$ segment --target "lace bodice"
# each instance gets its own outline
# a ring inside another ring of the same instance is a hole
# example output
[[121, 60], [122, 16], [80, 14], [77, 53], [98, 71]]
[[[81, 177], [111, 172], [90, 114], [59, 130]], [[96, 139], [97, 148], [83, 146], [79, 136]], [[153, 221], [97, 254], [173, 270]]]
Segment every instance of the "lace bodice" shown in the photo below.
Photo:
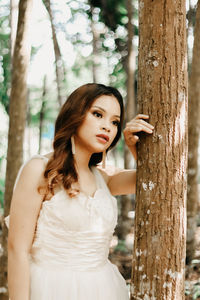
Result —
[[[75, 198], [70, 198], [62, 187], [50, 200], [43, 201], [38, 219], [31, 251], [31, 259], [34, 263], [43, 264], [47, 266], [56, 265], [60, 267], [66, 266], [80, 270], [96, 269], [104, 264], [108, 260], [109, 247], [115, 227], [117, 223], [117, 201], [111, 194], [99, 170], [95, 167], [90, 167], [95, 176], [97, 189], [93, 197], [87, 196], [81, 192]], [[38, 155], [36, 157], [48, 160], [46, 157]], [[22, 167], [16, 179], [15, 187], [19, 177]]]

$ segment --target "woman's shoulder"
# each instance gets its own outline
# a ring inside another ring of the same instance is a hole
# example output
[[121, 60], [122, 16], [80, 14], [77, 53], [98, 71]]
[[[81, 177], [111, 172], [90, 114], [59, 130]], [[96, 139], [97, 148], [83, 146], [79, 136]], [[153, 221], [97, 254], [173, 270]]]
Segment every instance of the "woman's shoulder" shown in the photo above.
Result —
[[48, 153], [43, 155], [39, 154], [33, 155], [30, 159], [30, 160], [35, 159], [39, 159], [39, 160], [43, 159], [43, 160], [47, 161], [52, 157], [53, 153], [54, 152], [50, 152]]
[[45, 168], [46, 164], [48, 160], [51, 156], [53, 154], [49, 153], [45, 155], [41, 155], [39, 154], [31, 156], [21, 167], [18, 173], [18, 175], [16, 179], [15, 185], [16, 187], [17, 182], [20, 181], [25, 182], [23, 181], [31, 180], [33, 183], [38, 181], [40, 178], [40, 180], [43, 179], [43, 175]]
[[30, 157], [23, 165], [25, 168], [25, 166], [29, 168], [37, 168], [41, 166], [44, 166], [44, 163], [47, 163], [48, 161], [52, 156], [53, 152], [48, 153], [43, 155], [39, 154], [36, 154]]
[[26, 162], [21, 166], [21, 170], [19, 172], [20, 177], [25, 179], [28, 178], [32, 178], [34, 179], [37, 174], [37, 177], [39, 177], [42, 173], [44, 171], [45, 165], [45, 160], [43, 159], [38, 158], [40, 157], [33, 156]]

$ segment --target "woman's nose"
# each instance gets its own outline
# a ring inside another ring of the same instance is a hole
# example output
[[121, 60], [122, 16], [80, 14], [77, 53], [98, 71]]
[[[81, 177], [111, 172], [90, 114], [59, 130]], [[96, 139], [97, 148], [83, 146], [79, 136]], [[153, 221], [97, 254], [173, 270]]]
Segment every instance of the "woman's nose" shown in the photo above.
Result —
[[107, 125], [105, 125], [101, 128], [105, 131], [110, 132], [110, 127]]

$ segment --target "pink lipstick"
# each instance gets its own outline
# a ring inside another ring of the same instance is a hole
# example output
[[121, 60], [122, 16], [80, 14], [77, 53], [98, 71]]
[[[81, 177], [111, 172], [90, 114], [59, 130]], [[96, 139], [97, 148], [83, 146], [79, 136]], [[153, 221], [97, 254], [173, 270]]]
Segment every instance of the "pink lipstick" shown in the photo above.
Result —
[[96, 135], [97, 137], [98, 139], [99, 137], [99, 140], [105, 143], [109, 141], [109, 136], [108, 136], [104, 134], [100, 134]]

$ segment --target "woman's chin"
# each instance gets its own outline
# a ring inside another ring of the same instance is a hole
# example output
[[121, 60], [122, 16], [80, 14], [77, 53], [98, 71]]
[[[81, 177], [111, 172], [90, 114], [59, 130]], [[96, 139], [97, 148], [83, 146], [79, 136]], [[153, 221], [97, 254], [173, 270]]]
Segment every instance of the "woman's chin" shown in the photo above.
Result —
[[101, 153], [107, 149], [105, 148], [95, 148], [93, 151], [93, 153]]

